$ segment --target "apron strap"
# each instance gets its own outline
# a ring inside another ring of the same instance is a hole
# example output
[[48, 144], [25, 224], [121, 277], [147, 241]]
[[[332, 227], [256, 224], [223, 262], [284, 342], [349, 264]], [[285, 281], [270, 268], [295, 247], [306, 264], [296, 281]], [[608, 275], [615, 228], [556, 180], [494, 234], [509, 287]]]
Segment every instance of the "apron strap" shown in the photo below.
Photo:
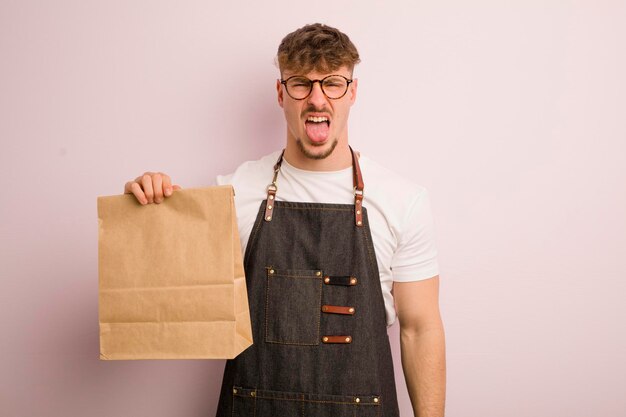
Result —
[[[355, 200], [355, 222], [356, 226], [361, 227], [363, 226], [362, 215], [362, 205], [364, 185], [357, 154], [351, 147], [349, 147], [352, 156], [353, 176], [353, 185]], [[267, 186], [267, 191], [266, 206], [264, 220], [268, 222], [272, 220], [272, 216], [277, 189], [277, 184], [276, 184], [278, 173], [279, 173], [285, 151], [283, 149], [274, 167], [274, 171], [272, 183]]]
[[284, 148], [274, 166], [274, 171], [272, 183], [267, 186], [266, 208], [265, 211], [264, 220], [268, 222], [272, 220], [272, 216], [275, 199], [276, 194], [277, 190], [277, 183], [276, 185], [277, 178], [283, 158], [283, 156], [285, 151]]
[[353, 166], [353, 184], [355, 200], [355, 223], [357, 227], [361, 227], [363, 225], [362, 218], [362, 205], [364, 185], [361, 172], [357, 154], [350, 146], [350, 150], [352, 154]]

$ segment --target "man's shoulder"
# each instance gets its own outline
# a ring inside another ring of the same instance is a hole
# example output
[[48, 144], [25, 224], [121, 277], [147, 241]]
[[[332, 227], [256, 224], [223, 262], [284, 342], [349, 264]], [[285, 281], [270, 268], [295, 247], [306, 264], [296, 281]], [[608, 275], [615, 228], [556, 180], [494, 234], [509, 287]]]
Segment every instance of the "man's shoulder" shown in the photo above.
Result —
[[366, 155], [362, 155], [360, 159], [365, 185], [365, 193], [372, 192], [378, 194], [382, 194], [387, 196], [394, 195], [397, 197], [408, 197], [411, 199], [427, 194], [427, 189], [413, 180], [413, 179], [399, 173], [385, 166], [370, 158]]
[[413, 240], [430, 221], [430, 201], [427, 188], [417, 183], [411, 176], [403, 175], [364, 156], [361, 163], [364, 185], [364, 199], [363, 206], [368, 207], [368, 211], [371, 215], [372, 224], [378, 224], [382, 230], [389, 230], [393, 237], [393, 242], [399, 243]]

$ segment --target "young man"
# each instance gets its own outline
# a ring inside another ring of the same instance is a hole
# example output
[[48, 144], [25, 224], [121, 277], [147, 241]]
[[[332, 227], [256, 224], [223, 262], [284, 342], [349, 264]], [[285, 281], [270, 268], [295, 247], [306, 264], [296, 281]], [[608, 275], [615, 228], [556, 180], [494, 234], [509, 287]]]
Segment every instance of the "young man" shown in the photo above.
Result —
[[[244, 163], [231, 175], [218, 177], [218, 184], [232, 184], [236, 191], [236, 207], [243, 248], [254, 341], [253, 345], [226, 365], [217, 416], [285, 417], [290, 416], [399, 416], [390, 349], [386, 329], [398, 316], [400, 323], [402, 363], [415, 416], [431, 417], [444, 415], [445, 381], [444, 333], [438, 306], [438, 272], [429, 203], [426, 191], [351, 150], [348, 141], [348, 116], [357, 94], [357, 80], [352, 78], [354, 66], [360, 61], [357, 50], [345, 34], [326, 25], [307, 25], [284, 37], [277, 56], [281, 79], [276, 82], [278, 103], [283, 108], [287, 124], [287, 140], [284, 152], [277, 151], [257, 161]], [[148, 173], [126, 184], [125, 193], [133, 193], [142, 204], [159, 203], [176, 189], [166, 174]]]

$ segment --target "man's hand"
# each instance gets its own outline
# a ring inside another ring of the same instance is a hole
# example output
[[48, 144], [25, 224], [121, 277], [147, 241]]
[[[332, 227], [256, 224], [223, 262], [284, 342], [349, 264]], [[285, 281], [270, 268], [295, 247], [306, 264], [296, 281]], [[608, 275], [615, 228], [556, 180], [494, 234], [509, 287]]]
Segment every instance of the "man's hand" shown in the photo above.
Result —
[[159, 204], [167, 197], [171, 196], [173, 191], [182, 189], [180, 186], [171, 184], [171, 180], [169, 176], [160, 172], [145, 172], [144, 174], [125, 184], [124, 191], [125, 194], [133, 194], [142, 205], [153, 203]]

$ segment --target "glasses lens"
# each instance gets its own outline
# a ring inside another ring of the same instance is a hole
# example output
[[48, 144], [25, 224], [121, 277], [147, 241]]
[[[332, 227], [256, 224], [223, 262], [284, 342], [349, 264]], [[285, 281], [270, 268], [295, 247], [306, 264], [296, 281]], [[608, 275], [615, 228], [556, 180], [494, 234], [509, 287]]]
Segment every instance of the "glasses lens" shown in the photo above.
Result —
[[293, 77], [288, 79], [286, 83], [286, 87], [288, 92], [293, 98], [298, 99], [302, 99], [308, 96], [311, 89], [311, 81], [304, 77]]
[[329, 76], [322, 81], [322, 87], [324, 92], [328, 97], [332, 99], [336, 99], [342, 97], [346, 93], [348, 86], [348, 82], [344, 77], [338, 76]]

